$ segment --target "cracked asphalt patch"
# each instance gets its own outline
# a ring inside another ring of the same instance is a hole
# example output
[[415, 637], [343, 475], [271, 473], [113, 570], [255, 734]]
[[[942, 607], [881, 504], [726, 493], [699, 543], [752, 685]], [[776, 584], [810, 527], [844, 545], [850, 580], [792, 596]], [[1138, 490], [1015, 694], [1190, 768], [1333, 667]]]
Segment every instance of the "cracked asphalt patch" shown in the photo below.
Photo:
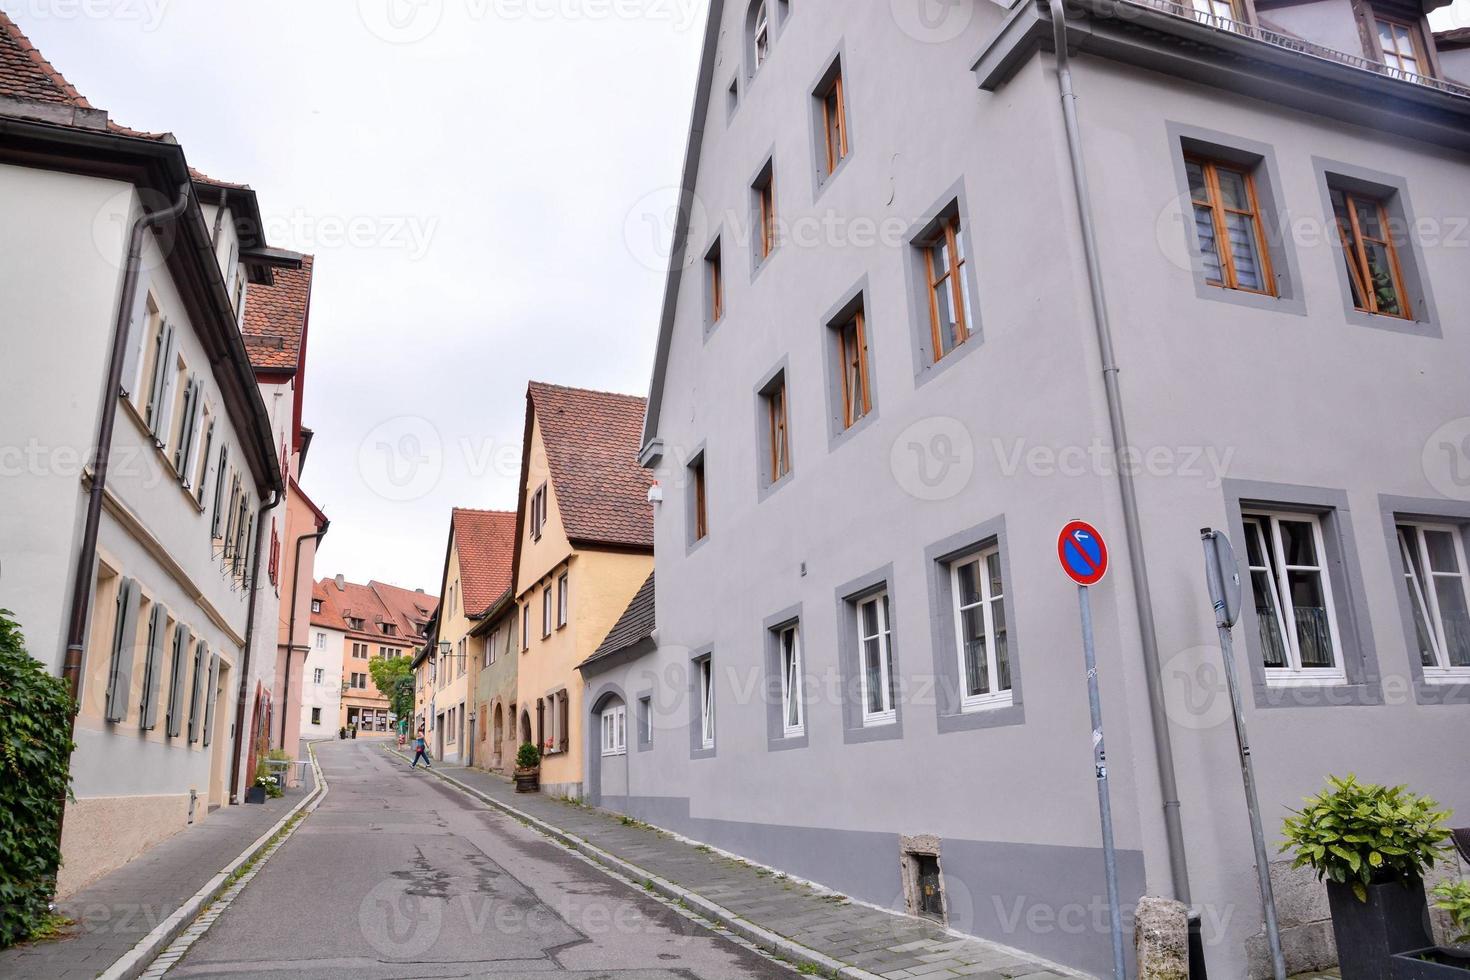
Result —
[[410, 771], [368, 740], [318, 746], [318, 757], [332, 791], [210, 929], [168, 973], [169, 977], [291, 977], [306, 980], [381, 980], [410, 977], [566, 977], [707, 980], [793, 977], [793, 971], [727, 934], [718, 933], [630, 883], [613, 878], [578, 855], [421, 772]]

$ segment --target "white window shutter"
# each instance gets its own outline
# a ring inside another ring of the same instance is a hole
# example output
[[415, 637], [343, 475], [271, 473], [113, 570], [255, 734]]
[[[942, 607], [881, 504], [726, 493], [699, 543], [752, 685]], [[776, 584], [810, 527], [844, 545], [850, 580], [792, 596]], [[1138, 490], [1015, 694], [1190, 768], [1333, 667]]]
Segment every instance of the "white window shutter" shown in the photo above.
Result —
[[205, 659], [208, 650], [203, 639], [196, 641], [192, 660], [193, 680], [191, 694], [188, 739], [191, 744], [199, 741], [202, 716], [205, 675]]
[[140, 273], [137, 283], [137, 291], [129, 317], [128, 333], [124, 339], [125, 356], [121, 380], [121, 396], [130, 397], [141, 385], [141, 354], [147, 338], [144, 334], [148, 293], [148, 279], [146, 273]]
[[220, 662], [220, 657], [216, 654], [211, 656], [207, 683], [206, 702], [202, 742], [204, 747], [209, 747], [211, 743], [217, 697], [218, 678]]
[[136, 580], [124, 578], [120, 584], [112, 661], [106, 698], [105, 717], [108, 722], [120, 722], [125, 720], [129, 703], [133, 660], [136, 653], [136, 631], [140, 600]]
[[190, 645], [191, 633], [187, 626], [180, 624], [176, 627], [172, 648], [169, 701], [166, 723], [166, 734], [171, 738], [176, 738], [181, 734], [183, 725], [183, 699], [185, 688], [185, 680], [188, 668], [188, 653]]
[[163, 662], [163, 650], [167, 621], [167, 610], [159, 603], [155, 602], [151, 610], [147, 649], [145, 653], [145, 676], [140, 716], [140, 728], [150, 731], [156, 727]]
[[[191, 475], [198, 472], [199, 486], [193, 488], [199, 504], [203, 506], [205, 492], [211, 472], [209, 461], [213, 450], [214, 436], [214, 421], [210, 420], [207, 428], [202, 428], [202, 446], [196, 446], [196, 458], [189, 463], [189, 471]], [[205, 468], [203, 472], [198, 471], [198, 464], [202, 458]], [[201, 428], [204, 422], [201, 417]]]
[[223, 500], [228, 469], [229, 450], [227, 445], [221, 447], [215, 480], [215, 488], [214, 505], [212, 524], [212, 538], [219, 539], [223, 537], [223, 524], [226, 513]]

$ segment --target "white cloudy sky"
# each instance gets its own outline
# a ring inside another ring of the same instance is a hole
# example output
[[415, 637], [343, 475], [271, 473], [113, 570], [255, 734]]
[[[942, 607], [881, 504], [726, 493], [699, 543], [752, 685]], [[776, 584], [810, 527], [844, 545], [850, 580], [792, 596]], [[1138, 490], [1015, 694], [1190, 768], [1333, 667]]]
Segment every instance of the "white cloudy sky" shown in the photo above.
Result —
[[[658, 213], [679, 176], [706, 0], [235, 0], [0, 0], [2, 7], [90, 100], [130, 127], [176, 133], [195, 168], [256, 188], [275, 243], [318, 255], [311, 325], [305, 422], [318, 432], [302, 483], [334, 521], [316, 571], [437, 591], [451, 506], [513, 507], [527, 380], [645, 393], [662, 286], [657, 228], [646, 227], [644, 214]], [[1436, 28], [1470, 27], [1470, 0], [1435, 14]]]
[[[318, 433], [301, 482], [333, 519], [316, 571], [437, 591], [451, 506], [512, 508], [528, 379], [642, 394], [646, 392], [663, 282], [650, 234], [634, 216], [679, 178], [705, 8], [705, 0], [645, 0], [612, 8], [644, 10], [641, 17], [514, 16], [516, 11], [577, 10], [568, 0], [255, 0], [0, 0], [40, 49], [90, 100], [129, 127], [176, 133], [195, 168], [255, 187], [277, 244], [317, 254], [304, 421]], [[410, 456], [430, 460], [412, 473], [400, 464]], [[387, 445], [400, 465], [390, 473]]]

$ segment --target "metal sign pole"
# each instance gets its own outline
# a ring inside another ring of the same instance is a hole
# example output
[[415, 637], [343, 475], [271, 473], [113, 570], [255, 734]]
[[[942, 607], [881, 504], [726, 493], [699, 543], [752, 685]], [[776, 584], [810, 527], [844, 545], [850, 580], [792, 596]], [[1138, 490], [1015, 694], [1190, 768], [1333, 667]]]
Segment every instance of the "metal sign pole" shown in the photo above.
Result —
[[1100, 698], [1089, 587], [1078, 585], [1082, 625], [1084, 653], [1088, 679], [1093, 745], [1103, 844], [1114, 961], [1114, 977], [1118, 980], [1127, 980], [1120, 907], [1116, 856]]
[[[1258, 880], [1275, 980], [1286, 980], [1287, 975], [1270, 875], [1269, 860], [1261, 818], [1250, 747], [1237, 680], [1232, 631], [1239, 608], [1239, 573], [1233, 550], [1224, 535], [1206, 528], [1202, 533], [1209, 590], [1216, 614], [1224, 671], [1229, 691], [1257, 869]], [[1233, 578], [1228, 584], [1226, 574]]]

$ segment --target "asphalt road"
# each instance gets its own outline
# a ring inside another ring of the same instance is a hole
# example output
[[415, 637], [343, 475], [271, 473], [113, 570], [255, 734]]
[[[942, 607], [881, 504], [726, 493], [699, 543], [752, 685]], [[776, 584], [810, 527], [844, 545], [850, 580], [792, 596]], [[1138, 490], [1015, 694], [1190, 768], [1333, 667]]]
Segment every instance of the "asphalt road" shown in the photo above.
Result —
[[556, 976], [661, 980], [793, 979], [792, 971], [703, 928], [637, 888], [613, 878], [521, 824], [466, 797], [426, 772], [413, 772], [385, 752], [380, 741], [360, 740], [317, 747], [330, 792], [319, 809], [309, 816], [168, 976], [329, 978], [530, 977]]

